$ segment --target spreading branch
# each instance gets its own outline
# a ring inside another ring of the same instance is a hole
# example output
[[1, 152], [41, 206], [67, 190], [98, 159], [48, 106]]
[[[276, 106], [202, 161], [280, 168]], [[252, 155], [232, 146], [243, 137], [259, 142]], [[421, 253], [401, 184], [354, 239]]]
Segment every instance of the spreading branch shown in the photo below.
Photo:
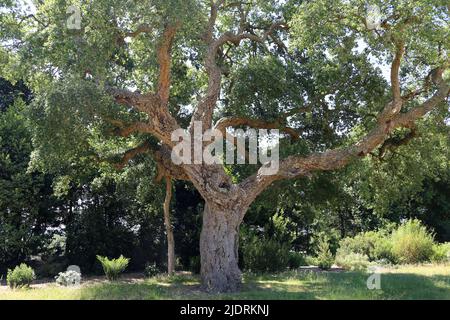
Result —
[[247, 25], [246, 20], [249, 13], [243, 11], [241, 5], [239, 5], [241, 14], [239, 30], [235, 33], [230, 31], [223, 34], [219, 38], [214, 38], [214, 30], [219, 10], [225, 1], [215, 1], [211, 0], [211, 9], [210, 16], [204, 37], [205, 42], [208, 44], [208, 50], [206, 56], [204, 65], [208, 76], [208, 86], [204, 95], [200, 100], [191, 119], [190, 129], [193, 130], [195, 121], [202, 121], [204, 130], [211, 129], [212, 123], [213, 113], [220, 95], [222, 70], [217, 64], [217, 57], [224, 44], [229, 43], [239, 46], [242, 40], [250, 40], [259, 43], [264, 44], [268, 37], [272, 35], [276, 29], [287, 29], [287, 24], [280, 22], [274, 23], [264, 31], [262, 35], [257, 35], [251, 27]]
[[140, 24], [135, 31], [131, 32], [128, 32], [124, 34], [124, 38], [125, 38], [129, 37], [134, 38], [138, 36], [143, 33], [150, 33], [154, 30], [153, 29], [150, 25], [146, 24]]
[[149, 154], [156, 163], [157, 165], [157, 174], [155, 178], [155, 182], [159, 182], [165, 177], [170, 177], [177, 180], [187, 180], [188, 182], [189, 178], [181, 166], [174, 165], [171, 160], [170, 149], [164, 146], [155, 146], [151, 144], [147, 141], [144, 141], [136, 147], [125, 152], [121, 157], [120, 161], [114, 163], [115, 168], [119, 170], [123, 169], [132, 160], [137, 156], [143, 154]]
[[391, 83], [393, 95], [393, 100], [397, 102], [397, 101], [401, 101], [401, 92], [399, 76], [401, 61], [405, 51], [405, 46], [403, 42], [404, 41], [399, 41], [396, 45], [396, 50], [394, 58], [392, 63], [391, 70]]
[[123, 169], [129, 162], [129, 161], [133, 159], [138, 155], [149, 152], [152, 148], [150, 143], [147, 140], [136, 147], [125, 152], [122, 156], [121, 160], [113, 165], [119, 170]]
[[[243, 181], [240, 185], [241, 191], [248, 193], [248, 201], [253, 201], [255, 197], [276, 180], [293, 178], [301, 176], [307, 176], [316, 171], [326, 171], [335, 170], [343, 167], [353, 160], [359, 158], [363, 157], [370, 153], [385, 142], [389, 135], [394, 130], [398, 128], [414, 128], [415, 122], [441, 103], [450, 94], [450, 85], [444, 82], [441, 77], [438, 89], [434, 95], [421, 105], [410, 110], [404, 113], [399, 113], [391, 117], [389, 113], [383, 112], [379, 115], [377, 125], [363, 138], [357, 143], [351, 146], [343, 148], [330, 150], [323, 152], [314, 153], [306, 157], [292, 156], [280, 161], [278, 174], [270, 176], [262, 175], [260, 169], [257, 173]], [[386, 105], [384, 110], [391, 109], [392, 102]]]
[[162, 36], [161, 42], [158, 48], [157, 53], [159, 66], [160, 70], [159, 69], [158, 91], [158, 95], [163, 105], [167, 105], [169, 99], [170, 89], [171, 58], [171, 51], [172, 45], [177, 29], [177, 25], [168, 25], [165, 29]]
[[112, 95], [117, 103], [120, 104], [137, 109], [138, 111], [150, 114], [153, 106], [157, 105], [158, 101], [156, 96], [152, 94], [143, 95], [138, 92], [133, 92], [129, 90], [125, 89], [113, 88], [107, 88], [107, 92]]
[[124, 45], [125, 43], [125, 39], [128, 38], [135, 38], [139, 36], [140, 34], [147, 33], [149, 34], [153, 32], [153, 28], [149, 25], [144, 23], [145, 24], [140, 24], [136, 29], [135, 31], [129, 32], [121, 32], [117, 37], [117, 44], [120, 45]]
[[379, 149], [379, 152], [377, 157], [381, 160], [384, 159], [388, 151], [391, 151], [409, 143], [409, 142], [417, 136], [417, 132], [416, 132], [415, 128], [412, 128], [409, 133], [407, 133], [404, 137], [400, 139], [396, 138], [390, 138], [385, 141], [384, 142]]

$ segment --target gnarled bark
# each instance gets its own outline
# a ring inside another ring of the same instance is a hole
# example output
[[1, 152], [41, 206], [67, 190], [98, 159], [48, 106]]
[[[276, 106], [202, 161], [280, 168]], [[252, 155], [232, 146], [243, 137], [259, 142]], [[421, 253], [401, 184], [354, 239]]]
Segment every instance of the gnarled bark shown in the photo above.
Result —
[[238, 266], [238, 250], [239, 228], [241, 221], [242, 212], [238, 209], [231, 207], [219, 207], [212, 203], [206, 202], [203, 217], [203, 224], [200, 241], [201, 271], [201, 276], [204, 289], [214, 292], [233, 292], [239, 290], [241, 283], [241, 272]]

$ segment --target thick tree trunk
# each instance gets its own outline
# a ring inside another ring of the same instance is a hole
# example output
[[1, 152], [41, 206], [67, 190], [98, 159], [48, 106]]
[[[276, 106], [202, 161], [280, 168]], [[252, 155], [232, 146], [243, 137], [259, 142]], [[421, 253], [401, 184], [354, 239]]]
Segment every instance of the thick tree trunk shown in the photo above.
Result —
[[168, 251], [167, 250], [168, 260], [168, 274], [173, 275], [175, 268], [175, 246], [174, 241], [173, 228], [170, 219], [170, 205], [172, 194], [172, 185], [170, 177], [166, 177], [166, 195], [164, 205], [164, 219], [167, 237]]
[[207, 291], [216, 292], [233, 292], [239, 290], [241, 283], [241, 272], [238, 266], [238, 250], [239, 228], [242, 215], [237, 210], [228, 208], [222, 208], [206, 203], [203, 218], [203, 225], [200, 240], [201, 270], [202, 284]]

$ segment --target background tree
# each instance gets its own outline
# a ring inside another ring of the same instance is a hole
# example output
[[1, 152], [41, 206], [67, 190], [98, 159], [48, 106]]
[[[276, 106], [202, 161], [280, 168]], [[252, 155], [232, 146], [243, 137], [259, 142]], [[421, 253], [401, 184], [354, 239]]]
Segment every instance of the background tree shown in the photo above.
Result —
[[[37, 12], [28, 19], [12, 19], [15, 32], [7, 56], [9, 77], [20, 74], [36, 95], [33, 105], [35, 151], [32, 160], [52, 169], [70, 171], [75, 164], [116, 160], [118, 164], [133, 164], [135, 155], [147, 152], [152, 155], [162, 176], [191, 181], [205, 201], [202, 230], [200, 237], [201, 273], [205, 288], [216, 291], [234, 291], [240, 286], [237, 243], [239, 227], [249, 207], [261, 193], [276, 181], [309, 176], [318, 171], [336, 170], [370, 154], [383, 158], [385, 150], [410, 139], [420, 118], [444, 106], [449, 92], [448, 73], [448, 8], [443, 1], [400, 1], [393, 3], [377, 2], [383, 15], [376, 29], [367, 23], [367, 7], [365, 1], [306, 1], [301, 5], [296, 1], [279, 2], [273, 1], [231, 2], [227, 1], [94, 1], [83, 3], [58, 0], [36, 2]], [[205, 130], [212, 128], [222, 131], [236, 127], [277, 128], [284, 134], [281, 143], [283, 157], [278, 174], [266, 177], [259, 168], [251, 167], [238, 177], [232, 175], [233, 168], [202, 164], [174, 166], [169, 156], [175, 144], [170, 138], [174, 129], [185, 128], [192, 135], [195, 121], [201, 121]], [[81, 30], [67, 29], [67, 7], [71, 4], [78, 6], [82, 13]], [[384, 80], [379, 66], [390, 65], [389, 84]], [[106, 163], [100, 164], [101, 170], [110, 170]]]
[[7, 268], [11, 268], [31, 255], [36, 255], [42, 251], [42, 245], [53, 235], [47, 229], [56, 225], [56, 221], [58, 201], [53, 195], [51, 176], [36, 172], [28, 172], [28, 165], [32, 148], [31, 134], [24, 114], [25, 104], [30, 101], [31, 97], [30, 91], [21, 83], [14, 85], [4, 79], [0, 78], [0, 90], [2, 99], [0, 101], [0, 244], [0, 273], [4, 273]]

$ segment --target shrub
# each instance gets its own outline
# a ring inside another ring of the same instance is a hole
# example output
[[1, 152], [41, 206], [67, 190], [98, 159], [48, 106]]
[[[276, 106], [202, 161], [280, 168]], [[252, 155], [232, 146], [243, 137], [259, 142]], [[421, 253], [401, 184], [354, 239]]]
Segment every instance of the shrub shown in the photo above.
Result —
[[147, 263], [145, 266], [144, 273], [145, 277], [146, 277], [150, 278], [155, 276], [159, 274], [160, 272], [159, 268], [157, 267], [156, 263]]
[[444, 243], [440, 244], [434, 244], [433, 247], [433, 253], [431, 258], [432, 262], [438, 263], [442, 263], [450, 261], [450, 243]]
[[289, 260], [289, 246], [272, 239], [261, 239], [256, 236], [252, 236], [243, 244], [242, 248], [244, 268], [253, 272], [274, 272], [283, 271], [288, 268]]
[[34, 270], [30, 267], [23, 263], [19, 265], [21, 266], [17, 266], [12, 270], [8, 269], [7, 276], [7, 283], [11, 288], [28, 287], [29, 287], [33, 280], [35, 280], [35, 274]]
[[129, 259], [122, 256], [122, 254], [119, 258], [110, 260], [106, 257], [104, 257], [97, 255], [97, 258], [100, 262], [103, 268], [105, 274], [108, 280], [113, 281], [118, 279], [120, 274], [121, 273], [125, 270], [128, 265]]
[[370, 261], [383, 261], [389, 263], [395, 263], [397, 262], [396, 258], [393, 253], [392, 246], [392, 242], [390, 238], [390, 235], [383, 233], [378, 233], [379, 236], [374, 243], [374, 248], [373, 253], [369, 258]]
[[81, 274], [78, 272], [71, 270], [69, 270], [65, 272], [61, 272], [54, 278], [56, 279], [56, 283], [62, 286], [75, 286], [80, 284], [81, 282]]
[[418, 263], [430, 260], [433, 254], [433, 249], [434, 239], [432, 234], [428, 232], [426, 228], [421, 223], [418, 219], [409, 220], [405, 223], [392, 233], [392, 251], [395, 257], [402, 263]]
[[305, 256], [301, 253], [300, 252], [290, 251], [289, 254], [289, 259], [288, 264], [290, 269], [298, 269], [299, 267], [307, 265]]
[[339, 249], [336, 255], [336, 264], [341, 267], [347, 270], [356, 271], [366, 271], [369, 265], [369, 259], [367, 255], [356, 253], [343, 254]]
[[318, 247], [317, 263], [319, 268], [325, 270], [326, 270], [330, 269], [333, 264], [334, 260], [332, 253], [331, 253], [329, 244], [327, 239], [323, 238], [319, 240]]
[[305, 264], [308, 266], [317, 266], [318, 264], [317, 258], [309, 255], [305, 256]]
[[352, 238], [348, 237], [343, 239], [339, 242], [339, 253], [340, 257], [354, 253], [364, 255], [368, 257], [369, 261], [373, 261], [385, 259], [391, 261], [395, 260], [392, 254], [392, 244], [387, 233], [384, 231], [371, 231], [358, 234]]

